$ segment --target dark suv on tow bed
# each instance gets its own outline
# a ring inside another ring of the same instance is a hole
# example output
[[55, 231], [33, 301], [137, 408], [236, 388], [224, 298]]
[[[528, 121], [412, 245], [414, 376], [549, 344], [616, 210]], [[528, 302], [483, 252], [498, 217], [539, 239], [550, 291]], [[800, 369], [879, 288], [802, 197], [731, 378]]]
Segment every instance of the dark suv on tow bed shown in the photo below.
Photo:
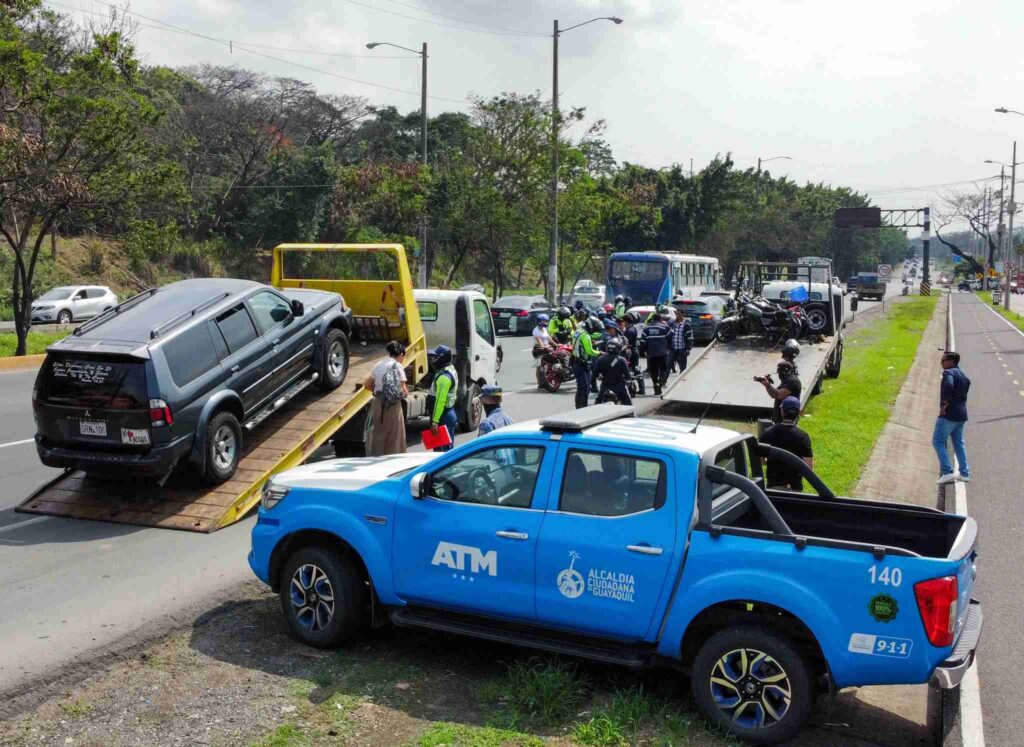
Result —
[[213, 485], [232, 478], [242, 452], [243, 429], [251, 429], [311, 383], [327, 391], [341, 386], [347, 374], [352, 314], [338, 294], [304, 290], [281, 290], [255, 282], [235, 279], [189, 279], [143, 292], [78, 328], [72, 335], [50, 347], [33, 392], [37, 448], [43, 464], [102, 474], [151, 476], [162, 482], [177, 466], [188, 464]]

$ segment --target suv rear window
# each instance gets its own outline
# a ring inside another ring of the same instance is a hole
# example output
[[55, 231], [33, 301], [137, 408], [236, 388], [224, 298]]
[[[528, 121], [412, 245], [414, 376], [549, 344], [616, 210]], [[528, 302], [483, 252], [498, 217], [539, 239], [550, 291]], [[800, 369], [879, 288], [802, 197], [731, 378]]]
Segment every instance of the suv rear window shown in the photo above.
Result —
[[76, 356], [52, 355], [47, 358], [38, 396], [41, 400], [52, 404], [91, 408], [125, 409], [148, 408], [148, 398], [144, 362], [117, 358], [91, 358]]

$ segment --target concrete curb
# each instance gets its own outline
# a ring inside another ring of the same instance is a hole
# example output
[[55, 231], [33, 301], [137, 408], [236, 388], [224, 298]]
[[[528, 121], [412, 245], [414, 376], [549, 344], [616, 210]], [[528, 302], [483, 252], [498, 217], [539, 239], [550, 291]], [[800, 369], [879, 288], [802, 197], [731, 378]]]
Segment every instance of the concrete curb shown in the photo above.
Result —
[[44, 353], [39, 355], [13, 356], [0, 358], [0, 372], [26, 370], [37, 368], [42, 364], [46, 356]]

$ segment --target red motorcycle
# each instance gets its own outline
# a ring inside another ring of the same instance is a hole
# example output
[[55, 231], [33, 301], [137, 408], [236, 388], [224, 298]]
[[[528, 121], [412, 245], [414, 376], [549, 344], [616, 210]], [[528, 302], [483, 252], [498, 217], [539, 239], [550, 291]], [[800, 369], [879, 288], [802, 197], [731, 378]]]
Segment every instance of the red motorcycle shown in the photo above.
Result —
[[549, 392], [557, 392], [563, 382], [574, 380], [571, 363], [572, 347], [567, 344], [561, 344], [549, 349], [535, 348], [534, 357], [539, 357], [540, 363], [536, 370], [537, 386]]

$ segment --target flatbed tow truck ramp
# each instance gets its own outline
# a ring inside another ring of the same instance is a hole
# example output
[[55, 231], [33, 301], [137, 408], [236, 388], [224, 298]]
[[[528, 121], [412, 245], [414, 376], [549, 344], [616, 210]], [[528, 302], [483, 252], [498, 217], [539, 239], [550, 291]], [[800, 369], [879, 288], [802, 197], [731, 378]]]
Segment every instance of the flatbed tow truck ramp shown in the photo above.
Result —
[[[407, 343], [407, 367], [416, 381], [426, 372], [426, 342], [412, 291], [412, 283], [404, 251], [400, 245], [285, 245], [275, 248], [272, 284], [279, 288], [302, 287], [338, 291], [354, 312], [356, 325], [364, 344], [352, 342], [346, 381], [337, 389], [324, 395], [308, 387], [251, 430], [245, 430], [243, 454], [233, 479], [215, 487], [200, 484], [199, 475], [174, 474], [163, 487], [149, 480], [118, 481], [88, 477], [82, 471], [68, 470], [44, 485], [16, 508], [18, 512], [185, 530], [209, 533], [240, 520], [259, 503], [263, 486], [272, 475], [301, 464], [372, 400], [369, 390], [355, 388], [386, 353], [383, 346], [391, 338]], [[397, 276], [394, 280], [302, 279], [285, 277], [284, 252], [390, 254]]]
[[[754, 381], [752, 377], [771, 374], [777, 385], [776, 365], [781, 358], [779, 346], [766, 346], [760, 338], [738, 338], [728, 344], [713, 340], [686, 369], [674, 380], [663, 394], [662, 399], [692, 405], [707, 405], [713, 401], [714, 406], [770, 413], [772, 404], [762, 385]], [[799, 376], [802, 385], [801, 404], [806, 405], [827, 369], [836, 348], [836, 338], [826, 338], [820, 343], [801, 342], [801, 352], [797, 361]]]
[[[753, 380], [754, 376], [771, 375], [778, 385], [776, 369], [784, 339], [768, 340], [762, 335], [738, 337], [729, 343], [714, 339], [690, 361], [686, 370], [678, 376], [662, 394], [663, 400], [698, 406], [713, 404], [717, 407], [745, 410], [752, 414], [772, 411], [772, 403], [763, 386]], [[801, 405], [805, 406], [811, 397], [819, 392], [822, 379], [839, 377], [844, 347], [842, 329], [845, 312], [843, 297], [831, 282], [832, 272], [831, 263], [826, 261], [812, 263], [790, 262], [786, 263], [742, 262], [736, 284], [757, 293], [776, 294], [783, 299], [797, 286], [806, 286], [809, 298], [819, 301], [828, 296], [833, 297], [825, 307], [828, 318], [824, 336], [800, 339], [801, 352], [797, 360], [798, 375], [802, 385]]]

